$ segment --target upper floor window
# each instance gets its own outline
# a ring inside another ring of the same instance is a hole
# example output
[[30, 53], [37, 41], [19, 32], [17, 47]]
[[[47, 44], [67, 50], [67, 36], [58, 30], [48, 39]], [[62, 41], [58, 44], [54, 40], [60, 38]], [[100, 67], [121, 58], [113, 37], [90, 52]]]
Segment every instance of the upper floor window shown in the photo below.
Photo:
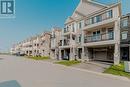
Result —
[[122, 19], [121, 26], [123, 27], [127, 27], [128, 25], [128, 19], [124, 19], [123, 21]]
[[102, 19], [101, 15], [97, 15], [99, 16], [96, 16], [96, 22], [100, 22]]
[[107, 18], [112, 18], [113, 17], [113, 13], [111, 9], [110, 11], [107, 12]]
[[75, 26], [76, 25], [72, 24], [72, 31], [75, 32]]
[[91, 20], [92, 22], [90, 23], [94, 24], [96, 21], [96, 17], [92, 17]]
[[67, 26], [66, 29], [67, 32], [69, 30], [69, 26]]
[[128, 33], [128, 31], [125, 31], [121, 33], [122, 38], [120, 39], [124, 40], [127, 39]]
[[81, 42], [81, 39], [82, 37], [80, 33], [79, 38], [79, 42]]
[[85, 21], [85, 26], [92, 24], [92, 18], [89, 19]]
[[64, 28], [64, 32], [67, 32], [69, 30], [69, 26], [66, 26], [66, 28]]
[[79, 22], [79, 29], [83, 28], [82, 27], [82, 22]]

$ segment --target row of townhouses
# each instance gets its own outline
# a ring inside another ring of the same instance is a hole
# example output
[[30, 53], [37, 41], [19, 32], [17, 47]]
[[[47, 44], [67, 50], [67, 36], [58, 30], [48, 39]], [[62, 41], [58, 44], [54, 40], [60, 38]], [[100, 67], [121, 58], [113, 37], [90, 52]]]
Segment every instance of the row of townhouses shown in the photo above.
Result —
[[94, 1], [88, 0], [80, 0], [79, 4], [73, 13], [72, 16], [68, 17], [66, 21], [65, 22], [65, 29], [53, 28], [51, 32], [46, 32], [41, 35], [36, 36], [26, 40], [17, 44], [12, 48], [12, 52], [14, 53], [19, 52], [23, 52], [27, 55], [38, 56], [50, 56], [51, 58], [63, 60], [71, 60], [92, 61], [98, 61], [113, 62], [114, 64], [118, 64], [122, 60], [128, 60], [130, 59], [129, 55], [130, 51], [130, 23], [130, 16], [128, 13], [126, 16], [122, 16], [121, 6], [120, 2], [109, 5], [102, 4]]
[[58, 47], [61, 35], [61, 29], [57, 27], [56, 27], [52, 29], [52, 32], [45, 32], [41, 34], [35, 36], [27, 39], [23, 41], [18, 43], [19, 44], [14, 44], [12, 48], [11, 49], [11, 53], [16, 55], [20, 55], [35, 56], [49, 56], [47, 57], [51, 56], [51, 58], [55, 58], [58, 52]]

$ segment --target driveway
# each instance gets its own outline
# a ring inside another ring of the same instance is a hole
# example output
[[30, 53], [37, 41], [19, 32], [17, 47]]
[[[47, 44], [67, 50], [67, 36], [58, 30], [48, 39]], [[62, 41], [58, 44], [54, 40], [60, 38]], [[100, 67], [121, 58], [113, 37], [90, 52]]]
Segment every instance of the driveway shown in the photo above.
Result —
[[[127, 81], [119, 79], [112, 77], [108, 77], [104, 76], [89, 72], [86, 72], [78, 70], [72, 68], [68, 68], [60, 65], [49, 63], [51, 62], [40, 61], [36, 61], [20, 57], [16, 57], [12, 56], [1, 55], [0, 58], [0, 87], [38, 87], [129, 87], [130, 85], [130, 81]], [[9, 85], [11, 86], [8, 86]]]
[[102, 73], [113, 64], [111, 63], [104, 62], [96, 61], [91, 61], [89, 62], [82, 63], [75, 65], [72, 66], [74, 67], [84, 69], [96, 72]]

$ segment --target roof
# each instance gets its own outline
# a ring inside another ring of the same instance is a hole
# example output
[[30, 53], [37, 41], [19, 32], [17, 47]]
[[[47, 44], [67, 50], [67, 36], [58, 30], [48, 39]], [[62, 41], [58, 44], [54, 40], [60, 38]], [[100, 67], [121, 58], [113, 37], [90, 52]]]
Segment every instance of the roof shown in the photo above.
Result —
[[83, 17], [87, 17], [86, 16], [94, 13], [103, 9], [109, 8], [109, 7], [113, 6], [113, 4], [111, 5], [107, 5], [97, 2], [96, 2], [92, 0], [80, 0], [80, 3], [79, 4], [73, 13], [71, 17], [68, 17], [68, 18], [65, 23], [66, 24], [73, 21], [77, 19], [79, 19]]

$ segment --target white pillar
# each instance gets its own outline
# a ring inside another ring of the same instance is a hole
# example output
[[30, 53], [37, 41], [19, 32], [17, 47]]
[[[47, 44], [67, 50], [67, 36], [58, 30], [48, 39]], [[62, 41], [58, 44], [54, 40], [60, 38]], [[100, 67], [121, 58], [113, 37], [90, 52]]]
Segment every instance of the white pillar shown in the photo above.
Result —
[[118, 65], [120, 62], [120, 45], [119, 44], [115, 44], [115, 48], [114, 52], [115, 50], [114, 55], [114, 65]]
[[61, 53], [61, 49], [59, 49], [59, 60], [62, 60]]
[[89, 51], [87, 47], [85, 48], [86, 60], [87, 61], [89, 61]]
[[89, 61], [89, 55], [88, 48], [86, 47], [82, 47], [82, 60], [85, 61]]
[[83, 29], [82, 32], [82, 36], [81, 41], [82, 41], [81, 43], [83, 46], [84, 42], [85, 36]]
[[118, 65], [120, 62], [120, 24], [118, 19], [116, 22], [115, 20], [115, 24], [114, 35], [114, 39], [116, 43], [115, 44], [114, 57], [114, 65]]
[[75, 59], [74, 54], [74, 48], [70, 48], [70, 60], [74, 60]]

